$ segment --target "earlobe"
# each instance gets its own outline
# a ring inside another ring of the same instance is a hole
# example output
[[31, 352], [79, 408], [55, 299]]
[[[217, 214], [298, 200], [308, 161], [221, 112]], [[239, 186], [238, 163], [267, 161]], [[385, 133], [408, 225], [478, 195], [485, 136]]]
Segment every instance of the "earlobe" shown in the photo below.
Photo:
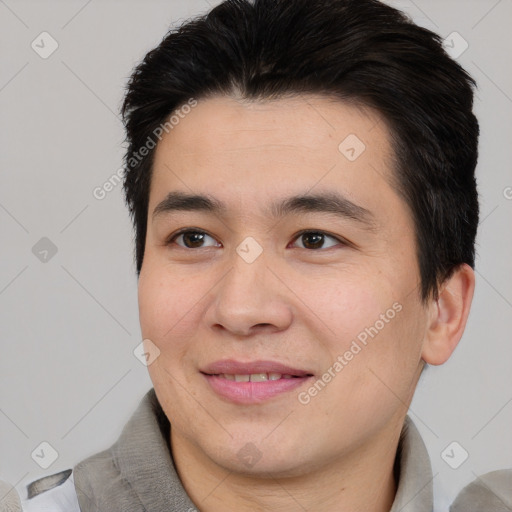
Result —
[[422, 350], [422, 358], [427, 364], [438, 365], [445, 363], [454, 351], [463, 334], [469, 313], [475, 286], [475, 277], [473, 269], [468, 264], [463, 264], [454, 271], [453, 275], [442, 284], [439, 293], [438, 300], [432, 300], [429, 306], [430, 314]]

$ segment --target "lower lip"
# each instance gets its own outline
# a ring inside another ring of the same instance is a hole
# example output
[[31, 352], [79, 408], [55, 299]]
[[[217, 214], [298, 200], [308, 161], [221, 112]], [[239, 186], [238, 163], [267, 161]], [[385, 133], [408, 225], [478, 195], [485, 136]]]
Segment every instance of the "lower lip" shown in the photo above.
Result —
[[260, 382], [239, 382], [230, 380], [214, 375], [203, 374], [213, 390], [220, 396], [232, 402], [242, 404], [247, 404], [260, 403], [281, 394], [294, 390], [312, 378], [313, 377], [300, 377], [285, 379], [271, 380]]

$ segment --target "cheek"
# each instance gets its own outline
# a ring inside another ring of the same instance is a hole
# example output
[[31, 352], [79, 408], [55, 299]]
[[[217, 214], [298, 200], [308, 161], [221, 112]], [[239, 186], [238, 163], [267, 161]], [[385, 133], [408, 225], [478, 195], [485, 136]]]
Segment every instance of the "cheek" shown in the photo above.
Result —
[[362, 272], [347, 271], [335, 276], [331, 275], [324, 280], [306, 282], [297, 295], [304, 297], [304, 303], [314, 315], [314, 321], [324, 331], [327, 338], [331, 340], [331, 348], [337, 350], [335, 356], [339, 355], [340, 351], [345, 351], [352, 341], [377, 321], [393, 304], [393, 295], [388, 287], [381, 281], [376, 280], [370, 272], [366, 275]]
[[169, 341], [173, 340], [173, 347], [178, 348], [177, 341], [181, 343], [188, 337], [188, 333], [193, 332], [192, 326], [198, 324], [197, 316], [201, 307], [201, 299], [204, 293], [203, 288], [199, 286], [201, 280], [196, 280], [180, 277], [175, 273], [171, 273], [160, 267], [156, 272], [148, 265], [142, 268], [139, 279], [138, 288], [139, 314], [142, 333], [143, 338], [148, 338], [162, 350], [169, 348]]
[[[141, 330], [143, 339], [149, 339], [159, 350], [158, 357], [147, 368], [154, 387], [161, 403], [165, 404], [166, 413], [176, 420], [183, 414], [180, 410], [186, 410], [179, 397], [183, 394], [183, 386], [190, 385], [188, 371], [194, 362], [193, 338], [197, 333], [201, 305], [200, 300], [204, 292], [193, 286], [193, 281], [177, 275], [164, 268], [155, 266], [153, 270], [149, 264], [141, 270], [138, 287], [139, 313]], [[193, 395], [193, 386], [189, 387]]]
[[[394, 416], [399, 416], [405, 411], [412, 396], [419, 373], [419, 366], [421, 359], [421, 344], [423, 328], [420, 320], [416, 321], [414, 309], [404, 304], [396, 302], [384, 302], [382, 307], [374, 303], [372, 307], [353, 316], [360, 327], [356, 329], [351, 328], [348, 336], [336, 338], [331, 347], [334, 365], [324, 369], [324, 376], [331, 380], [327, 373], [331, 373], [333, 377], [326, 390], [321, 392], [315, 405], [321, 413], [322, 417], [329, 418], [333, 429], [339, 429], [339, 424], [345, 422], [350, 418], [353, 425], [372, 425], [371, 429], [378, 429]], [[353, 434], [351, 427], [347, 426], [347, 436]]]
[[339, 282], [335, 287], [325, 281], [324, 286], [311, 282], [307, 288], [309, 302], [304, 301], [314, 313], [314, 321], [325, 334], [323, 341], [329, 353], [329, 364], [342, 360], [333, 371], [337, 377], [333, 390], [339, 386], [345, 390], [351, 389], [355, 396], [362, 393], [379, 394], [383, 385], [379, 381], [377, 376], [381, 376], [388, 384], [401, 391], [408, 387], [417, 370], [420, 359], [421, 347], [425, 329], [425, 316], [418, 299], [400, 291], [408, 286], [399, 286], [400, 281], [393, 282], [382, 275], [369, 272], [366, 276], [362, 273], [341, 276], [338, 280], [332, 279], [328, 282]]

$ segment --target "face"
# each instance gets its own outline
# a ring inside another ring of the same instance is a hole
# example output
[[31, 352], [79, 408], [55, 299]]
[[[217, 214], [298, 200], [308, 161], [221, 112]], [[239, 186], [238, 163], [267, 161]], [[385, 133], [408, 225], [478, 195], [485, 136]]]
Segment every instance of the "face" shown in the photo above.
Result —
[[161, 140], [156, 149], [150, 194], [145, 254], [139, 281], [140, 322], [143, 336], [158, 356], [148, 368], [156, 393], [171, 423], [173, 449], [187, 446], [199, 457], [225, 469], [242, 473], [298, 474], [312, 467], [327, 467], [334, 459], [349, 458], [400, 426], [421, 370], [421, 351], [428, 315], [419, 295], [419, 275], [411, 213], [390, 184], [393, 164], [389, 132], [377, 113], [323, 97], [307, 97], [260, 102], [240, 102], [227, 96], [202, 100]]

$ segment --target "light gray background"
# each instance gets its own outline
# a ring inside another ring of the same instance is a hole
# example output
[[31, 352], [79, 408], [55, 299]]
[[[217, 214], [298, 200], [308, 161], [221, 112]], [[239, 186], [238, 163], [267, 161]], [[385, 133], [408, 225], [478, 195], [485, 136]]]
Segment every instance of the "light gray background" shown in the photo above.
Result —
[[[119, 185], [100, 201], [92, 193], [121, 167], [123, 132], [118, 113], [126, 80], [135, 64], [160, 41], [170, 26], [209, 8], [213, 1], [44, 1], [0, 0], [0, 144], [0, 220], [1, 252], [0, 281], [0, 321], [2, 353], [0, 360], [0, 478], [20, 488], [40, 476], [69, 468], [83, 458], [111, 445], [150, 384], [146, 369], [132, 354], [140, 341], [131, 227]], [[458, 59], [479, 83], [476, 108], [482, 131], [478, 172], [482, 218], [478, 240], [477, 289], [467, 331], [451, 360], [443, 366], [430, 368], [420, 382], [410, 413], [420, 430], [431, 455], [439, 509], [475, 476], [499, 468], [512, 467], [512, 342], [512, 267], [512, 172], [512, 38], [510, 32], [512, 0], [435, 1], [405, 0], [388, 3], [407, 11], [417, 23], [446, 36], [456, 31], [470, 44]], [[48, 31], [60, 46], [48, 59], [42, 59], [30, 46], [42, 31]], [[470, 455], [458, 469], [452, 469], [441, 457], [442, 450], [456, 440]], [[51, 444], [60, 457], [45, 471], [30, 456], [43, 440]], [[31, 249], [43, 236], [55, 243], [58, 252], [46, 262], [40, 262]]]

